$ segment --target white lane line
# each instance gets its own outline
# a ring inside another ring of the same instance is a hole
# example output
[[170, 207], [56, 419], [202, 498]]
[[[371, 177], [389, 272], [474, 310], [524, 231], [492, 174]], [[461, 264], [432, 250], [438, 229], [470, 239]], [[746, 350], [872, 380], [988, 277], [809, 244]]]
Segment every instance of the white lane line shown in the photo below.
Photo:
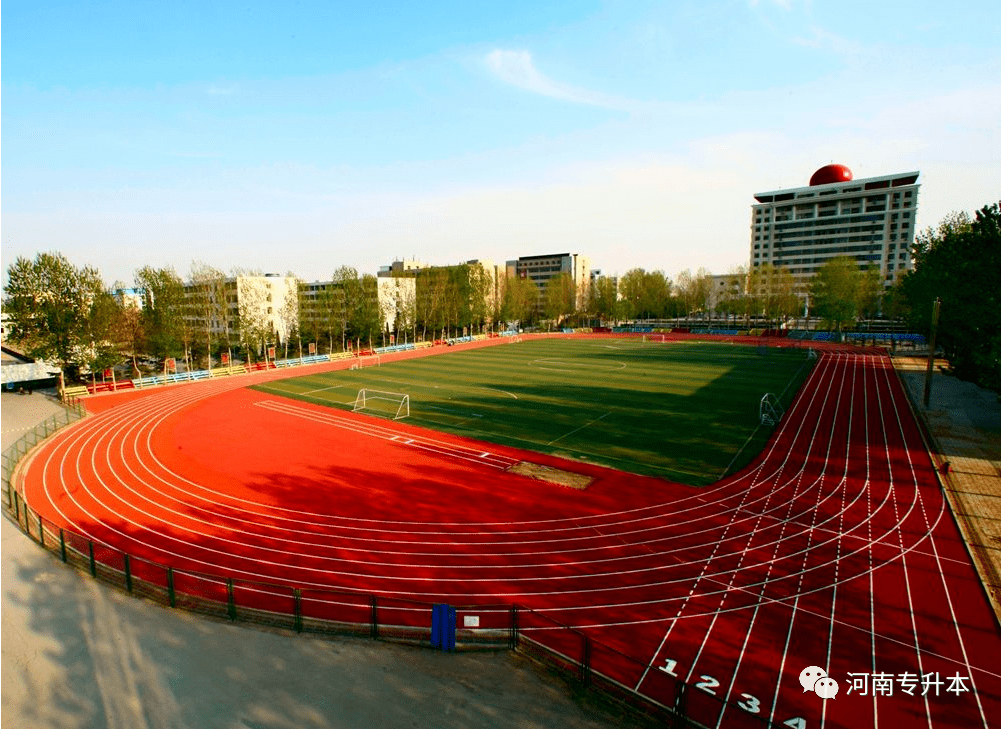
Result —
[[612, 413], [612, 410], [599, 417], [594, 419], [586, 424], [567, 433], [547, 443], [547, 445], [551, 445], [562, 439], [567, 437], [603, 419]]

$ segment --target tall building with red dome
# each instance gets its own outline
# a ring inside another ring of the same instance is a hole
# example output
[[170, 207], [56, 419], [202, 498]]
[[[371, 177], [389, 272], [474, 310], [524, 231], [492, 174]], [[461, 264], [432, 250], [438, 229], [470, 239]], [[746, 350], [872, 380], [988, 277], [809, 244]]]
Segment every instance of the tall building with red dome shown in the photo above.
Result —
[[849, 256], [856, 259], [861, 267], [873, 265], [877, 267], [886, 286], [891, 285], [898, 273], [911, 267], [910, 248], [913, 241], [918, 192], [918, 171], [855, 180], [850, 169], [842, 164], [831, 164], [818, 169], [811, 177], [808, 186], [757, 193], [752, 208], [750, 270], [767, 263], [787, 268], [795, 277], [800, 292], [806, 297], [809, 281], [816, 271], [830, 259], [839, 256]]

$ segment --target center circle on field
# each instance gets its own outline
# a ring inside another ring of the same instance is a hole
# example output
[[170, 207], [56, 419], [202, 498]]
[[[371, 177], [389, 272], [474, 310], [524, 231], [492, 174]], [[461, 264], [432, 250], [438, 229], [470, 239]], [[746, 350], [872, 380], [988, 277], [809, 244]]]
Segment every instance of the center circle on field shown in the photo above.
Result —
[[601, 362], [597, 363], [591, 362], [580, 362], [559, 358], [541, 358], [529, 361], [527, 366], [538, 369], [555, 371], [578, 372], [587, 372], [591, 371], [604, 372], [611, 372], [626, 369], [628, 364], [619, 361]]

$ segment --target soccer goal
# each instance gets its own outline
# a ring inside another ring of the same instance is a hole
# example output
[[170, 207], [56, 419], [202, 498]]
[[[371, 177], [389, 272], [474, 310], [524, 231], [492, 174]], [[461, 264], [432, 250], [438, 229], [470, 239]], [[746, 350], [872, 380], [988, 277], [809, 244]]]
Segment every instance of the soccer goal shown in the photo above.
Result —
[[357, 369], [360, 369], [364, 367], [381, 366], [381, 359], [380, 354], [376, 353], [357, 356]]
[[410, 412], [409, 405], [409, 394], [399, 393], [363, 388], [358, 391], [357, 397], [353, 405], [352, 412], [365, 411], [370, 413], [390, 417], [395, 420], [409, 417]]
[[775, 425], [779, 423], [782, 417], [782, 412], [776, 397], [770, 393], [763, 394], [760, 404], [760, 423], [764, 425]]

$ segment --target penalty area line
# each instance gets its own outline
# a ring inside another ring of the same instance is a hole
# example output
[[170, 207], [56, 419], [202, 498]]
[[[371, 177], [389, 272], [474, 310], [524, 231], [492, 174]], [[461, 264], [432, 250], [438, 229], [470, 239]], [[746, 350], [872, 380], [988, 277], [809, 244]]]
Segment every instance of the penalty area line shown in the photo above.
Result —
[[560, 440], [573, 434], [601, 420], [611, 414], [612, 414], [612, 410], [595, 419], [547, 443], [548, 446], [553, 444]]

